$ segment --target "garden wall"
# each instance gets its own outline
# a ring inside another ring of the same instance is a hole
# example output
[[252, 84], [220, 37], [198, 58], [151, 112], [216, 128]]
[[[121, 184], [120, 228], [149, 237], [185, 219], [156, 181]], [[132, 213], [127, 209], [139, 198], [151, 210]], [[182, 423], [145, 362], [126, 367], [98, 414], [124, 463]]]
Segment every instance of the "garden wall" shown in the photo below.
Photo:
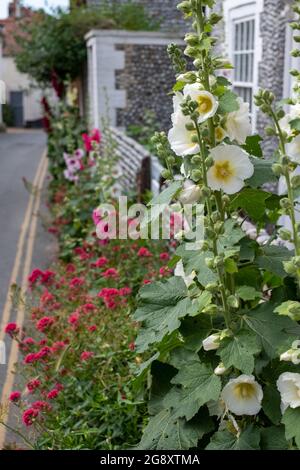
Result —
[[168, 94], [174, 82], [174, 73], [167, 54], [167, 45], [172, 42], [182, 44], [179, 34], [158, 32], [132, 32], [122, 31], [92, 30], [86, 37], [88, 50], [89, 110], [90, 126], [95, 127], [101, 127], [101, 121], [108, 114], [112, 126], [124, 128], [132, 124], [142, 123], [146, 111], [150, 110], [154, 112], [161, 128], [166, 130], [171, 126], [170, 117], [172, 110], [172, 100]]

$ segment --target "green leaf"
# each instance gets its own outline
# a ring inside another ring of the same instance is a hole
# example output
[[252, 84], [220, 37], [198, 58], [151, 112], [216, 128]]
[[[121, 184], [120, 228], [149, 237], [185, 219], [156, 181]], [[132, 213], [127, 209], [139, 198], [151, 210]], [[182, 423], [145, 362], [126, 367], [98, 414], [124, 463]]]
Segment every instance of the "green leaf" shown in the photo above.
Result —
[[211, 293], [207, 291], [203, 291], [200, 295], [200, 296], [195, 299], [194, 299], [192, 308], [191, 308], [189, 312], [189, 316], [195, 316], [202, 312], [204, 309], [206, 307], [211, 303], [212, 299], [212, 295]]
[[285, 426], [285, 434], [286, 438], [288, 441], [294, 438], [298, 449], [300, 449], [300, 407], [293, 409], [292, 408], [288, 408], [285, 412], [282, 419], [282, 422]]
[[262, 346], [270, 358], [275, 358], [282, 345], [285, 345], [289, 341], [293, 341], [294, 338], [292, 334], [287, 333], [288, 330], [292, 330], [296, 324], [287, 317], [281, 317], [274, 312], [274, 305], [269, 302], [261, 304], [256, 308], [250, 311], [245, 315], [243, 317], [245, 321], [251, 330], [254, 331], [259, 338]]
[[186, 250], [185, 245], [181, 245], [176, 251], [176, 255], [177, 253], [182, 259], [185, 271], [188, 276], [194, 270], [197, 274], [197, 278], [201, 285], [205, 286], [210, 283], [216, 282], [218, 278], [216, 273], [215, 273], [206, 266], [205, 259], [213, 257], [213, 253], [208, 251], [209, 252], [202, 253], [198, 251], [192, 250]]
[[235, 276], [235, 280], [237, 285], [248, 285], [253, 287], [257, 290], [260, 290], [262, 285], [262, 277], [259, 269], [254, 266], [246, 266], [240, 268], [238, 273]]
[[273, 424], [278, 425], [280, 424], [282, 415], [280, 407], [281, 402], [281, 398], [277, 388], [275, 385], [267, 385], [264, 389], [264, 394], [262, 403], [263, 411], [272, 422]]
[[247, 237], [244, 237], [240, 242], [240, 248], [239, 259], [242, 261], [252, 261], [254, 260], [257, 247], [259, 246], [255, 240], [251, 240]]
[[187, 450], [197, 446], [198, 441], [205, 434], [211, 430], [212, 425], [210, 420], [202, 422], [197, 419], [188, 422], [183, 418], [175, 418], [171, 409], [166, 409], [161, 411], [158, 415], [150, 419], [148, 424], [144, 431], [142, 439], [137, 449], [148, 450]]
[[254, 366], [254, 354], [260, 352], [261, 348], [258, 344], [257, 337], [250, 330], [241, 330], [232, 337], [227, 337], [222, 340], [218, 352], [225, 367], [228, 368], [233, 366], [240, 370], [241, 372], [249, 375], [253, 372]]
[[291, 257], [291, 251], [284, 247], [270, 245], [268, 246], [262, 247], [259, 255], [256, 259], [256, 263], [260, 268], [268, 271], [280, 277], [286, 277], [287, 275], [283, 267], [283, 262], [289, 260]]
[[272, 170], [272, 166], [274, 162], [269, 160], [262, 160], [255, 158], [249, 158], [254, 166], [254, 172], [251, 178], [246, 181], [253, 188], [258, 188], [267, 182], [268, 183], [277, 183], [277, 178]]
[[237, 264], [236, 263], [233, 259], [229, 258], [226, 258], [224, 262], [225, 271], [230, 274], [232, 274], [238, 272]]
[[291, 318], [292, 320], [296, 321], [300, 321], [300, 302], [290, 300], [290, 301], [283, 302], [282, 304], [277, 307], [274, 311], [280, 315], [287, 316]]
[[231, 83], [226, 77], [222, 76], [218, 76], [217, 79], [217, 84], [222, 86], [226, 86], [226, 87], [231, 85]]
[[287, 450], [288, 446], [285, 436], [284, 427], [282, 426], [273, 426], [266, 428], [261, 429], [261, 448], [264, 450]]
[[245, 301], [249, 301], [257, 299], [262, 297], [262, 293], [258, 291], [254, 288], [253, 287], [244, 285], [237, 288], [237, 294], [241, 299]]
[[296, 118], [290, 121], [289, 122], [290, 127], [295, 130], [300, 131], [300, 118]]
[[232, 198], [230, 206], [232, 210], [241, 209], [245, 211], [253, 221], [258, 221], [262, 220], [265, 214], [266, 206], [266, 200], [272, 195], [269, 193], [261, 190], [257, 190], [252, 188], [245, 188], [235, 196]]
[[221, 382], [220, 377], [216, 376], [210, 366], [202, 364], [198, 361], [194, 361], [187, 364], [179, 370], [178, 374], [172, 379], [172, 383], [182, 385], [183, 389], [182, 394], [176, 408], [176, 415], [180, 417], [184, 416], [189, 420], [197, 413], [201, 406], [211, 400], [217, 400], [221, 390]]
[[177, 81], [173, 87], [174, 88], [172, 88], [174, 92], [177, 92], [182, 91], [186, 84], [186, 82], [182, 81]]
[[167, 335], [178, 329], [180, 325], [180, 319], [187, 315], [192, 305], [191, 299], [187, 297], [188, 293], [184, 281], [179, 277], [172, 277], [166, 282], [158, 282], [147, 285], [142, 288], [139, 295], [140, 305], [134, 315], [134, 319], [139, 322], [143, 322], [143, 326], [140, 330], [136, 343], [138, 351], [145, 351], [150, 344], [160, 342]]
[[260, 437], [260, 430], [252, 425], [250, 425], [241, 433], [239, 437], [233, 434], [226, 430], [219, 431], [212, 436], [210, 444], [206, 448], [206, 450], [255, 450], [259, 449]]
[[184, 341], [184, 347], [189, 350], [197, 352], [202, 348], [202, 342], [211, 332], [212, 327], [211, 325], [211, 321], [208, 315], [200, 315], [194, 318], [188, 317], [183, 320], [180, 328], [180, 332], [183, 337]]
[[181, 188], [183, 183], [181, 180], [177, 180], [172, 182], [168, 187], [157, 196], [150, 201], [149, 205], [151, 206], [151, 210], [148, 214], [148, 223], [153, 220], [158, 218], [161, 213], [165, 210], [166, 206], [168, 206], [177, 193]]
[[148, 411], [150, 415], [156, 415], [166, 408], [163, 404], [163, 400], [172, 387], [171, 380], [176, 374], [177, 372], [175, 368], [167, 364], [158, 361], [154, 361], [152, 365], [151, 370], [151, 389], [150, 398], [148, 406]]
[[231, 91], [227, 91], [220, 97], [219, 102], [219, 106], [218, 111], [223, 114], [228, 113], [239, 110], [239, 104], [237, 100], [237, 95]]
[[247, 153], [256, 157], [262, 158], [263, 157], [263, 153], [261, 148], [260, 143], [263, 139], [258, 135], [251, 135], [253, 136], [248, 136], [245, 143], [242, 147]]

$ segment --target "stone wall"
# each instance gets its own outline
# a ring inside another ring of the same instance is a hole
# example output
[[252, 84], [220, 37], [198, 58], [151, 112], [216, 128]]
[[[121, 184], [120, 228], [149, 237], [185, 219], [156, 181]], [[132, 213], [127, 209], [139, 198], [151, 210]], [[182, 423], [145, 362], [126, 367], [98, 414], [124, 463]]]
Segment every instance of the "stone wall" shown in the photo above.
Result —
[[[134, 0], [134, 3], [138, 3], [144, 6], [146, 11], [149, 13], [150, 17], [159, 22], [161, 26], [161, 30], [166, 31], [176, 31], [185, 30], [185, 23], [183, 19], [182, 14], [176, 8], [180, 0]], [[92, 6], [93, 5], [100, 5], [104, 3], [118, 4], [127, 3], [129, 0], [87, 0], [87, 3]]]
[[153, 111], [157, 118], [160, 128], [167, 130], [171, 127], [172, 98], [169, 94], [175, 79], [174, 73], [167, 54], [167, 45], [172, 42], [183, 44], [179, 36], [171, 33], [111, 31], [91, 31], [87, 36], [88, 51], [90, 119], [91, 126], [101, 126], [101, 118], [105, 117], [108, 102], [108, 112], [111, 124], [118, 127], [124, 128], [129, 125], [142, 123], [146, 111]]

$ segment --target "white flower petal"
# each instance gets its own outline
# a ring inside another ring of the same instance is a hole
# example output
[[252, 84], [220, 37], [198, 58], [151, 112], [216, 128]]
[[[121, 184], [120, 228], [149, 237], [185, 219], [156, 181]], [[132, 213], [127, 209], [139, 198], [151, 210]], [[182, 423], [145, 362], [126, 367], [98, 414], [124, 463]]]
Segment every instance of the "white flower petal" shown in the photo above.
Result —
[[221, 394], [221, 398], [225, 403], [228, 410], [239, 416], [244, 415], [255, 415], [260, 412], [263, 395], [262, 387], [256, 382], [254, 377], [243, 374], [235, 379], [231, 379], [224, 387]]

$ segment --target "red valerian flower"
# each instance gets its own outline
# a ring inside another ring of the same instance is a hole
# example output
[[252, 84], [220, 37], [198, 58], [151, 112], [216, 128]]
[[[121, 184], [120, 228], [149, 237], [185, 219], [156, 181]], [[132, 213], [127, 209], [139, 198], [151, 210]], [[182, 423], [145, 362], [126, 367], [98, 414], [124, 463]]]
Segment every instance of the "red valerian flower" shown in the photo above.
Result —
[[76, 271], [76, 267], [73, 263], [69, 263], [66, 267], [66, 272], [68, 273], [72, 273]]
[[13, 336], [19, 333], [20, 330], [16, 323], [12, 322], [7, 324], [4, 331], [5, 333], [11, 335], [9, 336]]
[[135, 344], [136, 343], [133, 342], [129, 343], [129, 349], [132, 351], [136, 350], [135, 349]]
[[36, 418], [37, 418], [39, 413], [37, 409], [32, 408], [28, 408], [30, 409], [25, 410], [22, 416], [22, 420], [25, 425], [27, 426], [31, 426]]
[[36, 344], [35, 340], [33, 338], [29, 337], [28, 337], [23, 340], [23, 344], [30, 346], [28, 345], [32, 345]]
[[72, 279], [69, 284], [70, 288], [75, 288], [83, 285], [85, 282], [83, 278], [76, 277]]
[[107, 270], [102, 273], [101, 274], [102, 277], [109, 278], [115, 278], [119, 277], [119, 275], [118, 271], [114, 268], [108, 268]]
[[161, 260], [166, 261], [168, 261], [170, 258], [170, 256], [168, 252], [162, 252], [159, 256]]
[[48, 270], [47, 270], [43, 272], [42, 273], [41, 283], [45, 284], [49, 282], [49, 280], [52, 280], [55, 276], [55, 272]]
[[31, 405], [33, 409], [40, 411], [51, 411], [51, 405], [45, 401], [40, 400], [33, 402], [32, 405]]
[[36, 353], [30, 353], [26, 355], [24, 359], [24, 363], [26, 364], [30, 364], [35, 362], [39, 359]]
[[108, 259], [104, 256], [100, 257], [94, 264], [95, 264], [95, 267], [102, 267], [108, 263]]
[[9, 399], [12, 402], [18, 402], [20, 400], [21, 396], [21, 392], [19, 391], [14, 391], [10, 394]]
[[162, 276], [166, 276], [172, 273], [172, 270], [166, 266], [162, 267], [159, 270], [159, 274]]
[[137, 255], [140, 257], [151, 257], [152, 255], [152, 253], [145, 247], [141, 247], [138, 252]]
[[36, 327], [39, 331], [43, 332], [55, 323], [55, 319], [52, 317], [43, 317], [36, 323]]
[[119, 295], [122, 296], [126, 296], [131, 294], [132, 293], [132, 289], [128, 287], [122, 287], [124, 288], [120, 288], [119, 291]]
[[94, 353], [93, 352], [85, 351], [81, 353], [80, 358], [82, 362], [85, 361], [89, 360], [90, 358], [94, 356]]
[[152, 281], [148, 279], [144, 279], [143, 282], [144, 285], [150, 284]]
[[50, 355], [51, 353], [52, 352], [50, 347], [46, 346], [44, 346], [41, 350], [36, 353], [36, 357], [37, 359], [44, 358]]
[[51, 349], [52, 352], [56, 352], [61, 350], [65, 348], [66, 345], [64, 341], [57, 341], [53, 343]]
[[97, 308], [93, 303], [89, 302], [89, 303], [84, 304], [81, 308], [84, 313], [87, 314], [96, 310]]
[[47, 398], [49, 399], [53, 399], [57, 398], [57, 397], [59, 394], [59, 390], [56, 388], [52, 389], [49, 393], [48, 391]]
[[68, 323], [72, 325], [77, 325], [78, 322], [80, 318], [80, 316], [79, 312], [75, 312], [71, 314], [68, 318]]
[[29, 392], [29, 393], [33, 393], [36, 389], [40, 387], [41, 383], [41, 381], [37, 379], [33, 379], [29, 381], [26, 386]]
[[31, 284], [35, 284], [37, 280], [43, 276], [43, 272], [39, 269], [34, 269], [28, 278], [29, 283]]
[[92, 325], [88, 327], [88, 331], [93, 332], [97, 330], [97, 326], [96, 325]]

